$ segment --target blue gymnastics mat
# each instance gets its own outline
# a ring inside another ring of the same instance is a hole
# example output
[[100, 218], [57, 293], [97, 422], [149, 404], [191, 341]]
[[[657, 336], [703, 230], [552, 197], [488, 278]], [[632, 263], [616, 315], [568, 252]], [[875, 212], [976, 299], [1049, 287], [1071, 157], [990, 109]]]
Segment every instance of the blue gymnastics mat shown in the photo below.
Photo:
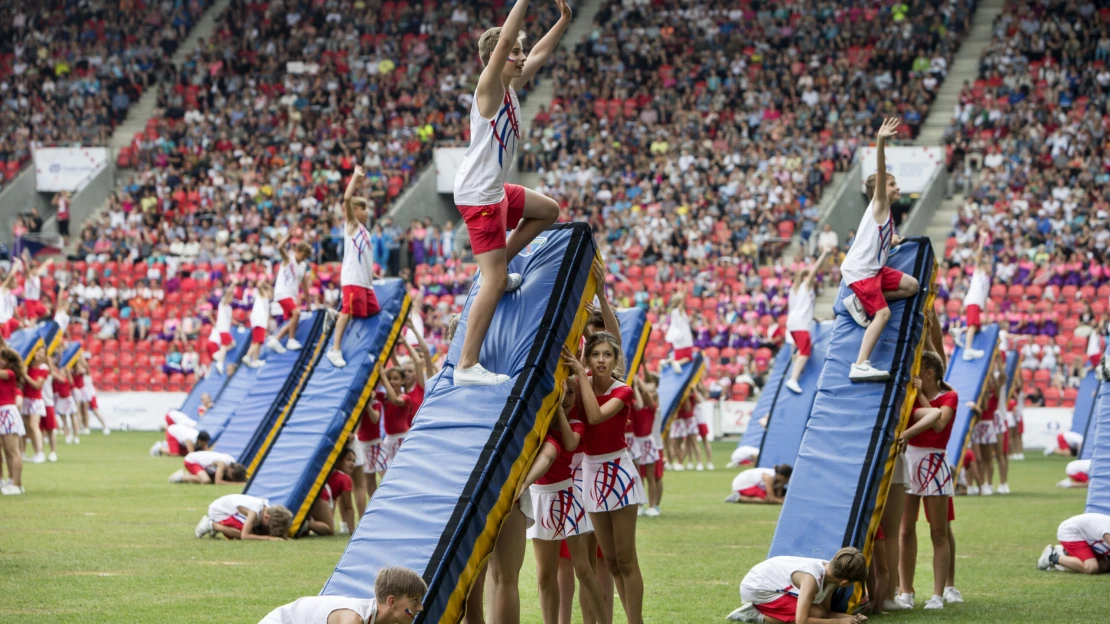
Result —
[[[763, 438], [756, 467], [773, 467], [782, 463], [793, 465], [797, 457], [802, 438], [817, 394], [818, 380], [822, 371], [833, 332], [834, 321], [813, 324], [811, 329], [812, 343], [812, 355], [798, 382], [804, 392], [796, 395], [783, 385], [778, 391], [778, 395], [771, 410], [766, 432]], [[792, 374], [793, 363], [792, 358], [783, 375], [784, 380]], [[782, 350], [789, 352], [793, 350], [784, 346]]]
[[651, 324], [647, 317], [646, 312], [638, 307], [614, 310], [620, 324], [622, 347], [626, 364], [625, 379], [630, 380], [634, 378], [642, 365], [643, 358], [651, 331]]
[[60, 363], [63, 368], [68, 369], [72, 368], [76, 362], [83, 354], [83, 350], [81, 344], [75, 341], [66, 345], [62, 352], [60, 359]]
[[590, 227], [583, 223], [558, 224], [542, 233], [510, 263], [510, 270], [524, 275], [522, 287], [500, 299], [479, 359], [487, 369], [510, 375], [511, 381], [498, 386], [456, 387], [453, 383], [454, 364], [458, 361], [478, 280], [470, 293], [444, 369], [426, 382], [426, 398], [408, 435], [323, 591], [322, 595], [373, 598], [373, 581], [379, 569], [399, 564], [421, 572], [429, 587], [424, 602], [425, 609], [415, 622], [459, 622], [463, 615], [466, 600], [481, 565], [487, 560], [504, 520], [513, 505], [516, 492], [535, 456], [553, 415], [567, 368], [559, 362], [562, 347], [577, 348], [587, 320], [586, 303], [593, 300], [596, 286], [589, 270], [597, 252]]
[[[957, 391], [959, 402], [953, 421], [953, 426], [946, 452], [946, 459], [953, 468], [953, 479], [957, 478], [962, 469], [964, 453], [969, 444], [975, 419], [974, 412], [967, 406], [967, 402], [978, 402], [988, 380], [987, 376], [993, 360], [997, 355], [999, 328], [997, 324], [984, 325], [976, 335], [973, 347], [983, 351], [985, 355], [981, 358], [969, 361], [963, 359], [964, 348], [957, 346], [949, 361], [944, 380]], [[1000, 403], [1000, 409], [1006, 407]]]
[[1085, 438], [1082, 451], [1091, 459], [1091, 470], [1086, 503], [1086, 512], [1110, 515], [1110, 383], [1101, 383], [1099, 389], [1096, 404], [1092, 417], [1093, 424], [1089, 425], [1090, 437]]
[[690, 392], [700, 381], [705, 371], [705, 362], [703, 354], [698, 350], [689, 363], [682, 365], [682, 373], [676, 373], [669, 364], [660, 366], [660, 378], [658, 391], [659, 397], [659, 407], [662, 411], [661, 432], [664, 438], [668, 437], [671, 419], [677, 415], [683, 402], [687, 400]]
[[[792, 349], [783, 347], [779, 350], [775, 357], [766, 382], [749, 419], [746, 429], [739, 442], [737, 448], [745, 446], [757, 449], [761, 448], [767, 429], [759, 422], [765, 417], [769, 417], [773, 410], [780, 391], [790, 392], [782, 386], [788, 376], [792, 361]], [[811, 361], [811, 365], [815, 365], [817, 361]]]
[[[1110, 415], [1101, 419], [1100, 414], [1110, 411], [1110, 384], [1100, 382], [1098, 386], [1082, 445], [1079, 454], [1079, 459], [1093, 459], [1095, 448], [1095, 442], [1098, 438], [1100, 421], [1105, 422], [1110, 419]], [[1078, 398], [1082, 399], [1083, 394], [1082, 389]], [[1110, 343], [1106, 347], [1110, 351]]]
[[[199, 418], [197, 411], [201, 403], [201, 396], [207, 393], [213, 402], [214, 406], [219, 404], [220, 397], [225, 386], [230, 378], [228, 374], [219, 372], [214, 366], [210, 366], [208, 374], [195, 383], [179, 410], [194, 420]], [[238, 367], [250, 344], [251, 334], [249, 327], [239, 326], [232, 329], [231, 333], [235, 344], [227, 351], [225, 366], [230, 367]]]
[[57, 350], [63, 345], [64, 336], [56, 322], [50, 320], [39, 324], [38, 329], [48, 356], [53, 356]]
[[[870, 358], [875, 366], [892, 372], [889, 381], [876, 383], [854, 383], [848, 380], [849, 367], [855, 360], [864, 332], [848, 315], [841, 302], [851, 291], [842, 284], [834, 310], [837, 316], [811, 415], [802, 441], [790, 485], [768, 556], [799, 556], [829, 559], [840, 547], [855, 546], [869, 558], [886, 499], [895, 458], [895, 440], [903, 428], [915, 397], [911, 382], [919, 366], [924, 340], [924, 311], [933, 305], [936, 263], [929, 239], [915, 236], [894, 249], [886, 265], [917, 278], [921, 288], [912, 298], [891, 303], [891, 318]], [[847, 592], [841, 593], [838, 605], [855, 607], [863, 593], [859, 586], [848, 601]]]
[[42, 347], [44, 343], [40, 334], [39, 330], [36, 326], [35, 328], [22, 328], [12, 332], [11, 336], [6, 340], [7, 345], [13, 349], [23, 357], [25, 365], [29, 365], [31, 359], [37, 349]]
[[1100, 383], [1093, 368], [1084, 377], [1081, 381], [1075, 403], [1071, 431], [1081, 434], [1086, 439], [1087, 435], [1093, 431], [1091, 424], [1093, 420], [1092, 416], [1095, 409], [1096, 399], [1099, 389]]
[[257, 457], [265, 452], [267, 442], [272, 440], [271, 432], [280, 428], [302, 389], [313, 367], [318, 360], [330, 335], [330, 326], [325, 330], [326, 311], [318, 310], [302, 316], [296, 331], [296, 339], [304, 345], [300, 350], [283, 353], [268, 353], [263, 368], [257, 369], [251, 386], [218, 436], [211, 431], [214, 449], [229, 454], [246, 467], [250, 476], [257, 467]]
[[412, 306], [401, 279], [376, 280], [374, 290], [382, 312], [371, 318], [350, 320], [340, 346], [348, 366], [339, 369], [323, 358], [316, 364], [283, 427], [271, 429], [272, 442], [264, 445], [269, 451], [258, 458], [259, 464], [246, 486], [245, 493], [267, 499], [272, 503], [286, 506], [295, 515], [290, 535], [297, 535], [341, 451], [379, 380], [378, 362], [389, 356]]

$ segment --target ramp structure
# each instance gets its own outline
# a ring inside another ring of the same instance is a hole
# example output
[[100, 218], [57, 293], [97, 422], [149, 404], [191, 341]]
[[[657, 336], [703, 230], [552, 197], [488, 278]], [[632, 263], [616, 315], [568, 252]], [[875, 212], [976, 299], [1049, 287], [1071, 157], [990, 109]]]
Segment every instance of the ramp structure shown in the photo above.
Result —
[[57, 323], [51, 320], [39, 324], [38, 329], [48, 356], [52, 356], [62, 345], [64, 337]]
[[82, 345], [78, 342], [74, 341], [66, 345], [62, 352], [60, 360], [60, 364], [63, 368], [68, 369], [72, 368], [76, 362], [83, 354]]
[[[744, 433], [736, 448], [747, 447], [754, 448], [757, 452], [762, 446], [766, 430], [761, 421], [766, 417], [768, 420], [777, 400], [779, 392], [789, 392], [783, 385], [788, 376], [792, 361], [792, 353], [790, 349], [781, 348], [774, 358], [768, 377], [751, 415]], [[816, 365], [817, 359], [811, 360]]]
[[[921, 286], [913, 297], [890, 304], [892, 316], [870, 359], [876, 367], [890, 370], [891, 376], [887, 382], [855, 383], [848, 380], [849, 367], [855, 360], [864, 332], [850, 317], [841, 302], [851, 291], [842, 285], [835, 308], [836, 319], [807, 428], [804, 434], [789, 488], [768, 556], [802, 556], [828, 559], [841, 547], [856, 546], [870, 559], [874, 534], [879, 525], [895, 459], [895, 441], [907, 419], [915, 397], [911, 381], [919, 366], [924, 337], [925, 310], [933, 304], [936, 263], [929, 239], [916, 236], [893, 250], [887, 265], [916, 278]], [[842, 592], [838, 605], [853, 608], [863, 593], [859, 586], [850, 597]]]
[[1084, 440], [1080, 452], [1080, 458], [1089, 460], [1089, 457], [1082, 457], [1088, 446], [1087, 441], [1096, 430], [1093, 424], [1097, 398], [1101, 384], [1092, 368], [1081, 381], [1074, 407], [1071, 430], [1084, 436]]
[[44, 343], [38, 327], [31, 328], [22, 328], [12, 332], [11, 336], [7, 339], [6, 343], [23, 357], [25, 365], [29, 365], [32, 358], [37, 350], [43, 347]]
[[214, 405], [218, 405], [223, 391], [231, 376], [226, 371], [238, 367], [250, 344], [251, 334], [249, 327], [239, 326], [232, 329], [231, 333], [235, 343], [227, 352], [225, 362], [225, 373], [220, 373], [213, 365], [205, 377], [198, 379], [187, 395], [185, 400], [179, 410], [195, 421], [199, 418], [198, 411], [202, 395], [208, 394], [212, 400]]
[[616, 309], [615, 313], [620, 324], [622, 347], [626, 364], [625, 379], [630, 380], [634, 378], [641, 367], [651, 329], [651, 324], [647, 317], [646, 312], [639, 308]]
[[[803, 390], [802, 394], [795, 394], [783, 385], [779, 389], [772, 407], [756, 466], [769, 468], [782, 463], [794, 465], [817, 392], [818, 383], [832, 336], [834, 321], [813, 324], [811, 331], [812, 339], [812, 355], [798, 382]], [[793, 362], [791, 358], [782, 376], [784, 380], [793, 374]], [[793, 350], [785, 346], [781, 350], [789, 353]]]
[[[1100, 421], [1106, 422], [1101, 416], [1104, 410], [1110, 413], [1110, 404], [1104, 405], [1103, 401], [1110, 401], [1110, 396], [1104, 399], [1104, 395], [1110, 395], [1110, 383], [1100, 383], [1098, 387], [1081, 448], [1079, 454], [1079, 459], [1092, 459], [1095, 451], [1095, 441], [1099, 436]], [[1104, 359], [1110, 352], [1110, 344], [1108, 344], [1104, 353]], [[1082, 400], [1084, 393], [1081, 388], [1079, 400]], [[1079, 404], [1077, 399], [1077, 408]]]
[[299, 531], [378, 382], [380, 373], [378, 363], [388, 358], [409, 314], [411, 304], [402, 279], [377, 280], [374, 289], [382, 311], [372, 318], [350, 320], [340, 345], [347, 367], [337, 368], [322, 358], [315, 366], [283, 426], [271, 428], [271, 439], [262, 445], [268, 452], [257, 455], [256, 466], [244, 492], [290, 508], [294, 515], [291, 536]]
[[577, 348], [587, 318], [586, 303], [592, 300], [597, 286], [589, 272], [597, 250], [589, 226], [583, 223], [557, 224], [540, 235], [510, 263], [510, 271], [523, 274], [523, 286], [500, 299], [479, 359], [487, 369], [510, 375], [510, 381], [498, 386], [460, 387], [453, 385], [454, 365], [458, 361], [477, 284], [468, 299], [444, 369], [426, 382], [426, 396], [414, 424], [323, 591], [323, 595], [373, 598], [373, 581], [380, 568], [399, 564], [421, 572], [430, 586], [417, 622], [458, 622], [462, 618], [465, 601], [481, 566], [488, 557], [504, 520], [514, 503], [517, 490], [539, 448], [552, 417], [567, 370], [559, 361], [562, 347]]
[[660, 407], [662, 414], [661, 432], [664, 438], [668, 437], [671, 419], [677, 416], [682, 404], [686, 401], [691, 391], [700, 381], [705, 372], [706, 367], [704, 357], [701, 352], [695, 352], [691, 361], [683, 365], [681, 373], [676, 373], [670, 365], [661, 365], [660, 370], [660, 378], [658, 391]]
[[1086, 512], [1110, 515], [1110, 383], [1102, 383], [1099, 388], [1096, 406], [1092, 418], [1095, 423], [1087, 428], [1091, 430], [1091, 437], [1084, 440], [1083, 450], [1090, 448], [1091, 470], [1086, 503]]
[[999, 325], [991, 324], [982, 327], [975, 337], [973, 347], [983, 351], [985, 355], [981, 358], [968, 361], [963, 360], [964, 347], [957, 346], [949, 362], [944, 380], [957, 391], [959, 402], [953, 421], [953, 426], [946, 453], [946, 459], [952, 467], [954, 480], [958, 476], [963, 464], [962, 459], [969, 444], [976, 418], [974, 412], [967, 406], [967, 402], [977, 402], [985, 389], [991, 364], [998, 354]]

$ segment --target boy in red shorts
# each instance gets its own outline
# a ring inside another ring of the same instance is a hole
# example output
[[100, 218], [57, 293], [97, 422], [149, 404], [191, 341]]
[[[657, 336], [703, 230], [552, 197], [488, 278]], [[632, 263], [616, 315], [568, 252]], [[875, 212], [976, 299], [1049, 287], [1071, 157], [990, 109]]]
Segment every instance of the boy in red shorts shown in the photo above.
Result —
[[887, 302], [911, 297], [919, 291], [917, 279], [885, 266], [891, 248], [900, 244], [903, 240], [896, 235], [890, 207], [901, 195], [894, 177], [886, 173], [885, 152], [885, 141], [896, 134], [900, 121], [894, 117], [885, 121], [877, 133], [877, 172], [867, 179], [866, 186], [870, 203], [860, 223], [855, 240], [841, 266], [843, 281], [854, 293], [843, 299], [844, 306], [855, 321], [866, 329], [856, 362], [851, 366], [849, 377], [851, 381], [886, 381], [889, 377], [889, 371], [873, 368], [870, 363], [871, 354], [891, 316]]
[[340, 313], [336, 322], [333, 346], [326, 353], [328, 360], [337, 368], [345, 367], [346, 363], [341, 351], [341, 341], [350, 318], [367, 318], [381, 311], [373, 289], [374, 265], [369, 233], [365, 226], [368, 221], [372, 207], [370, 200], [354, 196], [357, 186], [364, 177], [364, 170], [356, 165], [343, 199], [346, 221], [344, 228], [344, 247], [340, 277], [342, 293]]
[[47, 309], [41, 300], [42, 290], [41, 279], [48, 271], [53, 261], [52, 257], [35, 267], [29, 253], [25, 248], [22, 257], [26, 272], [23, 295], [24, 303], [23, 317], [31, 321], [37, 321], [47, 315]]
[[226, 371], [225, 363], [227, 350], [235, 343], [231, 332], [233, 315], [232, 304], [234, 297], [234, 285], [228, 285], [218, 305], [214, 326], [209, 336], [207, 346], [208, 353], [215, 363], [217, 370], [223, 375]]
[[730, 621], [757, 622], [772, 622], [824, 624], [836, 622], [862, 623], [868, 618], [860, 614], [850, 615], [830, 613], [832, 597], [836, 589], [845, 589], [856, 583], [866, 583], [869, 571], [867, 561], [857, 548], [848, 547], [838, 550], [830, 561], [801, 557], [773, 557], [753, 567], [744, 578], [740, 586], [740, 594], [744, 604], [725, 618]]
[[989, 256], [984, 256], [984, 247], [987, 239], [983, 235], [980, 239], [974, 262], [975, 267], [964, 301], [966, 320], [966, 334], [963, 345], [963, 360], [968, 361], [980, 358], [985, 355], [985, 351], [972, 348], [975, 335], [981, 330], [981, 315], [985, 308], [991, 285], [991, 278], [992, 270]]
[[[502, 27], [488, 29], [479, 40], [479, 55], [484, 67], [473, 98], [470, 115], [471, 143], [458, 170], [454, 186], [454, 200], [467, 225], [473, 252], [481, 273], [479, 290], [469, 311], [461, 354], [454, 371], [454, 384], [459, 385], [495, 385], [507, 382], [510, 376], [487, 371], [477, 360], [498, 302], [504, 293], [521, 287], [522, 277], [518, 274], [508, 275], [507, 264], [558, 218], [559, 208], [554, 200], [519, 186], [505, 183], [505, 174], [512, 165], [520, 135], [519, 120], [520, 109], [515, 90], [526, 85], [544, 64], [570, 23], [571, 10], [564, 0], [558, 0], [562, 18], [534, 47], [530, 58], [524, 53], [522, 27], [529, 0], [517, 0]], [[509, 229], [514, 231], [506, 238]]]
[[[307, 289], [306, 277], [310, 274], [306, 260], [311, 252], [311, 248], [306, 242], [302, 241], [293, 246], [292, 257], [286, 249], [292, 231], [277, 242], [280, 259], [273, 288], [275, 301], [280, 305], [286, 324], [273, 336], [266, 343], [269, 348], [278, 353], [282, 353], [286, 350], [298, 350], [303, 347], [295, 338], [300, 316], [299, 300], [302, 289]], [[284, 347], [279, 343], [286, 335], [289, 339]]]
[[1110, 572], [1110, 515], [1095, 513], [1086, 513], [1067, 519], [1059, 525], [1057, 536], [1060, 545], [1054, 546], [1050, 545], [1046, 546], [1038, 562], [1038, 570], [1069, 570], [1085, 574], [1096, 574]]
[[823, 251], [813, 265], [799, 269], [795, 275], [788, 299], [788, 312], [786, 327], [794, 342], [796, 349], [790, 378], [783, 384], [793, 393], [800, 394], [802, 389], [798, 381], [807, 364], [812, 352], [812, 338], [809, 330], [813, 320], [816, 294], [816, 278], [818, 270], [823, 266], [828, 253]]
[[251, 344], [244, 359], [248, 367], [255, 368], [261, 368], [265, 362], [259, 358], [261, 347], [265, 343], [270, 321], [270, 306], [273, 295], [272, 287], [264, 281], [260, 281], [255, 289], [253, 306], [249, 317], [251, 328]]

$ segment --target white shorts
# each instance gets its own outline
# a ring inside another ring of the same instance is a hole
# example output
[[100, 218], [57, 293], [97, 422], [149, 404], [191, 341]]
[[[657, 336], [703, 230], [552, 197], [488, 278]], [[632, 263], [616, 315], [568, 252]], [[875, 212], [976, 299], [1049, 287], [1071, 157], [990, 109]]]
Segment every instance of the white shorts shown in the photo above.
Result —
[[646, 503], [645, 491], [638, 470], [632, 461], [627, 449], [599, 456], [586, 456], [583, 461], [583, 483], [586, 490], [586, 499], [587, 511], [594, 513], [615, 511], [624, 507]]
[[993, 420], [991, 421], [981, 421], [976, 424], [972, 432], [972, 444], [993, 444], [997, 443], [997, 430]]
[[24, 436], [26, 433], [22, 417], [14, 404], [0, 406], [0, 436], [5, 435], [13, 435]]
[[404, 438], [406, 434], [388, 434], [385, 437], [381, 445], [386, 458], [387, 467], [399, 451]]
[[[996, 417], [994, 422], [997, 435], [999, 436], [1004, 436], [1008, 434], [1008, 428], [1004, 417], [1000, 415]], [[1001, 437], [999, 438], [1001, 441]]]
[[528, 531], [528, 538], [549, 541], [559, 540], [592, 532], [593, 528], [579, 492], [570, 478], [553, 484], [534, 484], [530, 487], [529, 496], [533, 510], [536, 514], [535, 523]]
[[1012, 428], [1016, 428], [1017, 422], [1013, 410], [1007, 410], [1005, 414], [1004, 421], [1007, 431]]
[[361, 451], [363, 455], [363, 468], [365, 473], [370, 475], [385, 472], [389, 466], [390, 460], [380, 438], [380, 439], [357, 443], [361, 446]]
[[71, 391], [71, 396], [74, 401], [78, 404], [83, 403], [87, 403], [88, 399], [85, 395], [84, 391], [80, 388], [74, 387]]
[[671, 424], [670, 437], [678, 439], [698, 435], [698, 431], [696, 418], [675, 418]]
[[57, 415], [66, 416], [76, 413], [76, 406], [71, 397], [57, 397], [55, 400], [55, 410]]
[[23, 407], [23, 414], [29, 416], [33, 415], [43, 417], [46, 415], [45, 403], [43, 399], [29, 399], [24, 396]]
[[659, 450], [656, 445], [652, 435], [641, 437], [634, 437], [633, 442], [629, 449], [630, 454], [634, 462], [640, 465], [646, 465], [653, 464], [657, 459]]
[[896, 457], [892, 475], [891, 485], [901, 485], [905, 486], [910, 483], [909, 475], [907, 471], [905, 453], [899, 453]]
[[954, 495], [953, 475], [945, 457], [945, 450], [908, 446], [905, 453], [910, 480], [908, 493], [917, 496], [950, 496]]

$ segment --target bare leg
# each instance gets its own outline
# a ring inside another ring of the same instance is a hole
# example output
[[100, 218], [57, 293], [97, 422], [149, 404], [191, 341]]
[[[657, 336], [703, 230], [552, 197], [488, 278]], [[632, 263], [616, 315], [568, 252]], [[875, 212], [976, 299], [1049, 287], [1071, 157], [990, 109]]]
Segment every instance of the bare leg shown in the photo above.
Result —
[[544, 624], [557, 624], [560, 610], [559, 557], [560, 541], [533, 539], [532, 544], [537, 570], [537, 579], [540, 607]]
[[[558, 620], [559, 624], [571, 624], [573, 618], [575, 585], [575, 572], [572, 562], [568, 559], [564, 559], [560, 557], [558, 565], [558, 584], [560, 601], [559, 608], [559, 616]], [[584, 611], [588, 608], [583, 605], [582, 609]]]
[[240, 530], [229, 526], [213, 523], [212, 529], [223, 535], [230, 540], [241, 539], [241, 532]]
[[28, 436], [31, 441], [35, 454], [43, 452], [43, 444], [42, 433], [39, 427], [41, 416], [32, 414], [24, 417]]
[[[366, 486], [367, 475], [365, 473], [362, 466], [356, 466], [351, 475], [353, 486], [356, 510], [356, 518], [361, 519], [368, 502], [368, 498]], [[354, 532], [355, 527], [348, 527], [349, 531]]]
[[1008, 458], [1004, 450], [1004, 440], [1000, 437], [994, 450], [995, 459], [998, 465], [1000, 484], [1008, 484]]
[[481, 273], [480, 287], [469, 310], [462, 351], [456, 368], [467, 369], [477, 364], [481, 348], [490, 325], [497, 305], [504, 293], [508, 282], [506, 249], [497, 249], [475, 256]]
[[981, 476], [982, 482], [986, 485], [991, 485], [993, 481], [993, 445], [989, 444], [982, 444], [978, 446], [981, 450], [980, 460]]
[[809, 359], [809, 356], [801, 355], [800, 354], [795, 356], [793, 367], [792, 366], [791, 380], [796, 383], [804, 371]]
[[703, 437], [699, 436], [701, 441], [705, 457], [706, 464], [712, 464], [712, 452], [710, 444], [707, 435]]
[[946, 586], [951, 587], [955, 587], [956, 553], [956, 543], [951, 523], [948, 523], [949, 562], [946, 578]]
[[590, 517], [594, 524], [596, 534], [610, 572], [614, 578], [614, 583], [622, 602], [629, 624], [642, 624], [643, 581], [639, 567], [635, 544], [637, 510], [635, 504], [607, 513], [591, 513]]
[[888, 560], [887, 547], [887, 541], [895, 541], [897, 540], [874, 540], [874, 547], [867, 591], [871, 612], [877, 614], [883, 612], [882, 602], [886, 594], [890, 576], [887, 564]]
[[697, 434], [693, 435], [690, 435], [685, 438], [686, 456], [688, 461], [692, 461], [696, 463], [702, 463], [697, 443]]
[[890, 309], [887, 307], [876, 312], [870, 324], [866, 329], [862, 340], [857, 359], [856, 364], [860, 365], [869, 360], [874, 349], [885, 327], [891, 316]]
[[949, 548], [948, 537], [949, 533], [948, 520], [948, 496], [927, 496], [923, 501], [928, 513], [930, 529], [930, 535], [933, 545], [934, 595], [942, 596], [952, 557]]
[[886, 592], [878, 597], [880, 608], [882, 600], [893, 599], [898, 591], [900, 572], [899, 562], [901, 551], [900, 534], [906, 495], [905, 490], [901, 484], [891, 484], [881, 522], [886, 539], [885, 548], [887, 559], [888, 581], [884, 587]]
[[341, 341], [347, 325], [352, 316], [347, 313], [340, 313], [337, 318], [335, 327], [333, 331], [333, 350], [337, 351], [341, 351]]
[[905, 498], [905, 507], [902, 518], [900, 533], [900, 542], [901, 553], [899, 567], [900, 591], [904, 593], [914, 593], [914, 581], [917, 551], [916, 525], [921, 497], [907, 494]]
[[484, 613], [484, 589], [487, 565], [483, 564], [478, 572], [473, 585], [466, 601], [464, 620], [465, 624], [485, 624]]
[[19, 436], [14, 434], [2, 435], [2, 441], [7, 458], [7, 462], [12, 484], [18, 486], [22, 487], [22, 477], [23, 463], [21, 451], [22, 443]]
[[525, 189], [525, 202], [521, 220], [517, 226], [507, 238], [505, 252], [507, 262], [513, 260], [533, 239], [557, 221], [559, 214], [559, 207], [555, 200], [529, 189]]
[[609, 609], [605, 608], [603, 589], [596, 571], [596, 547], [592, 547], [591, 541], [587, 535], [570, 537], [566, 541], [575, 575], [581, 588], [580, 599], [584, 613], [588, 611], [593, 614], [607, 614], [611, 620], [611, 599]]
[[503, 525], [496, 544], [490, 559], [489, 571], [493, 586], [491, 605], [491, 620], [496, 624], [512, 624], [520, 621], [519, 580], [519, 573], [525, 557], [526, 537], [526, 519], [518, 505], [514, 505]]
[[973, 349], [973, 344], [974, 338], [977, 332], [977, 327], [973, 325], [969, 325], [966, 329], [965, 340], [963, 344], [965, 349]]
[[96, 408], [92, 407], [90, 403], [88, 411], [96, 417], [102, 429], [107, 429], [106, 424], [104, 420]]
[[312, 506], [307, 522], [309, 530], [321, 536], [330, 536], [334, 534], [334, 517], [333, 512], [329, 504], [321, 498], [318, 498]]

